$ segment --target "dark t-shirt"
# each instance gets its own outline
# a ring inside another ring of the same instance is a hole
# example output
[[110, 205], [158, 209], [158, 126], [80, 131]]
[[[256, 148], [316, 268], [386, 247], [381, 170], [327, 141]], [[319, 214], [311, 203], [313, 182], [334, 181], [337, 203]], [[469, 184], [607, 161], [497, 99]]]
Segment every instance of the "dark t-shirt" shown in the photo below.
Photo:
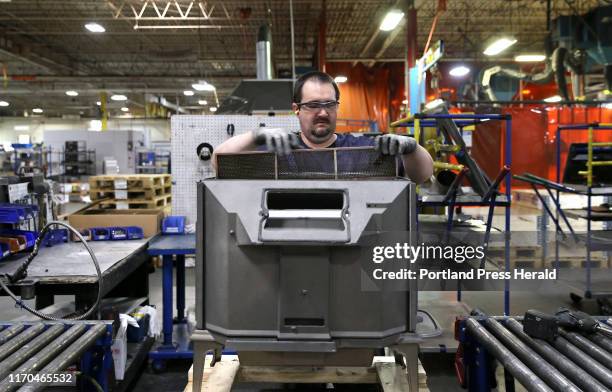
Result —
[[[359, 147], [374, 146], [374, 138], [364, 136], [360, 136], [356, 137], [350, 134], [336, 134], [337, 138], [335, 142], [327, 148]], [[300, 136], [299, 141], [303, 148], [310, 148], [305, 145], [303, 141]]]

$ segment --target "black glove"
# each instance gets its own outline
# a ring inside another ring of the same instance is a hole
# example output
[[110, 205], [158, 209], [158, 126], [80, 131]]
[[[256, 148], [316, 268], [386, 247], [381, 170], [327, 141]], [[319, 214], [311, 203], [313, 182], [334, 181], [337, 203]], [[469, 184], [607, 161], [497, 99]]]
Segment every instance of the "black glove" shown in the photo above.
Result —
[[281, 128], [260, 128], [253, 131], [255, 145], [266, 145], [268, 151], [273, 152], [279, 155], [289, 155], [292, 149], [301, 147], [298, 135], [294, 133], [288, 132]]
[[400, 155], [409, 154], [415, 151], [417, 147], [417, 143], [415, 139], [411, 137], [393, 134], [387, 134], [380, 136], [375, 137], [375, 145], [377, 150], [384, 155]]

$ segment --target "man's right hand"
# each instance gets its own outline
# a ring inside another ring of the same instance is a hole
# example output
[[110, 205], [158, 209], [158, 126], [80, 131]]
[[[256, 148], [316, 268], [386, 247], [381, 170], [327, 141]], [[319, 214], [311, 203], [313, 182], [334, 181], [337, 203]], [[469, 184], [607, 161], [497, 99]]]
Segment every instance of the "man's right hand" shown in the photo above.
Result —
[[290, 154], [293, 148], [298, 148], [301, 146], [298, 135], [294, 133], [288, 132], [281, 128], [260, 128], [253, 131], [254, 143], [257, 145], [265, 145], [268, 151], [273, 152], [279, 155], [286, 155]]

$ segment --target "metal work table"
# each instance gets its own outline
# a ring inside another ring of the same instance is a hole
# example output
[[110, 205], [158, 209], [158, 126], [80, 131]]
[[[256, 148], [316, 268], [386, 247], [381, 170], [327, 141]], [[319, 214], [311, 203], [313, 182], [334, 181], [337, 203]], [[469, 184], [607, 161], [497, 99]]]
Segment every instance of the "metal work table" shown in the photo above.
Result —
[[[36, 292], [36, 305], [37, 309], [52, 305], [54, 301], [54, 295], [74, 295], [77, 309], [85, 308], [94, 303], [97, 293], [97, 279], [94, 266], [84, 246], [78, 242], [70, 242], [48, 247], [42, 247], [28, 268], [28, 279], [37, 279]], [[125, 297], [148, 297], [148, 277], [146, 261], [148, 257], [145, 251], [148, 239], [126, 241], [92, 241], [88, 242], [96, 256], [104, 279], [102, 296]], [[22, 253], [0, 262], [0, 274], [12, 273], [28, 254]]]
[[[153, 360], [152, 365], [155, 370], [164, 370], [166, 359], [193, 359], [193, 352], [190, 346], [190, 339], [191, 331], [185, 315], [185, 255], [196, 254], [196, 241], [195, 234], [173, 235], [159, 235], [152, 238], [149, 243], [148, 254], [152, 256], [162, 256], [163, 260], [162, 281], [163, 311], [163, 342], [150, 352], [149, 358]], [[173, 264], [176, 265], [176, 300], [177, 317], [173, 319]]]

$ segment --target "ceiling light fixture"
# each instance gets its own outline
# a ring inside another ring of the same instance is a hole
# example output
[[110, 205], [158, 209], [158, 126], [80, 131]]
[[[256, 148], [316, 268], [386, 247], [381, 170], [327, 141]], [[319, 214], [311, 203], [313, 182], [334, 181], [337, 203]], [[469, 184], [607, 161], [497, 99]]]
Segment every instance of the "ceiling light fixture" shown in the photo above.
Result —
[[461, 65], [457, 66], [453, 67], [449, 72], [449, 76], [450, 75], [454, 77], [462, 77], [467, 75], [470, 71], [468, 67]]
[[92, 131], [101, 131], [102, 127], [102, 121], [100, 120], [91, 120], [89, 124], [89, 130]]
[[30, 129], [28, 125], [15, 125], [14, 128], [15, 131], [28, 131]]
[[205, 100], [200, 100], [199, 99], [198, 104], [203, 106], [208, 104], [209, 103]]
[[111, 96], [111, 100], [116, 101], [126, 101], [128, 99], [127, 96], [126, 96], [122, 94], [115, 94]]
[[101, 106], [101, 101], [97, 101], [96, 104], [97, 106]]
[[513, 58], [517, 62], [540, 62], [545, 60], [546, 56], [542, 54], [521, 54], [523, 55], [518, 55]]
[[196, 83], [192, 84], [192, 88], [196, 90], [197, 91], [214, 91], [216, 90], [215, 86], [203, 80], [201, 80]]
[[68, 90], [70, 91], [66, 91], [65, 94], [72, 97], [78, 96], [79, 94], [78, 92], [73, 90]]
[[93, 33], [103, 33], [106, 31], [104, 27], [103, 26], [99, 24], [94, 22], [90, 22], [90, 23], [85, 24], [85, 28], [89, 31]]
[[217, 111], [217, 107], [213, 107], [215, 106], [211, 107], [208, 109], [212, 112], [216, 112]]
[[497, 39], [487, 46], [483, 53], [488, 56], [492, 56], [497, 55], [501, 53], [517, 42], [516, 38], [506, 37], [502, 37]]
[[39, 114], [43, 113], [43, 109], [39, 108], [33, 108], [32, 111], [34, 113]]
[[347, 82], [348, 78], [347, 77], [342, 75], [339, 75], [335, 77], [334, 80], [337, 84], [342, 83], [343, 83]]
[[194, 92], [190, 90], [187, 90], [183, 91], [183, 94], [186, 96], [193, 96], [194, 94]]
[[404, 13], [400, 11], [396, 10], [390, 10], [386, 15], [378, 28], [383, 31], [390, 31], [396, 28], [402, 19], [404, 15]]
[[129, 108], [127, 107], [121, 107], [121, 111], [124, 112], [128, 112], [129, 110]]
[[0, 107], [5, 107], [9, 106], [9, 103], [6, 101], [0, 101]]
[[544, 102], [553, 103], [560, 102], [562, 101], [562, 97], [558, 95], [556, 95], [543, 99]]

